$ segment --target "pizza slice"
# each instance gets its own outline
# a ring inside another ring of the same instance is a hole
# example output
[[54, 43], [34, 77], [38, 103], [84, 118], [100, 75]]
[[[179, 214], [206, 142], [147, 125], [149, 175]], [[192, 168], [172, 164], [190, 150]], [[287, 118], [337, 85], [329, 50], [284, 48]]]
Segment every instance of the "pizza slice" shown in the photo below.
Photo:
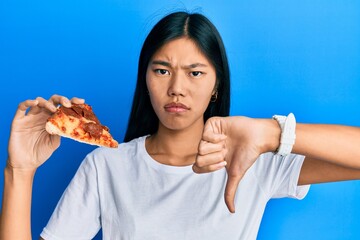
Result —
[[47, 132], [51, 134], [55, 134], [75, 140], [81, 142], [93, 145], [115, 148], [118, 146], [118, 142], [114, 140], [109, 131], [109, 128], [101, 124], [100, 122], [93, 112], [91, 106], [87, 104], [73, 104], [71, 108], [67, 108], [63, 106], [58, 107], [57, 111], [50, 117], [48, 119], [45, 128]]

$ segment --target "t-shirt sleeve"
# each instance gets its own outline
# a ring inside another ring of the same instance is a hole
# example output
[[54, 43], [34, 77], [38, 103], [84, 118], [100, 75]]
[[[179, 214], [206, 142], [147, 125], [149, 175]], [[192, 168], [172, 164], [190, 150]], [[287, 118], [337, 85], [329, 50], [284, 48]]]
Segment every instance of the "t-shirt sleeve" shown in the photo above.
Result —
[[269, 198], [282, 198], [286, 197], [299, 199], [303, 199], [306, 195], [309, 189], [310, 185], [298, 186], [298, 181], [302, 165], [305, 158], [303, 155], [291, 154], [284, 157], [277, 155], [273, 153], [265, 153], [260, 156], [257, 160], [255, 164], [255, 174], [263, 191], [267, 194]]
[[74, 177], [65, 191], [62, 196], [46, 227], [42, 230], [41, 237], [47, 240], [71, 239], [73, 240], [82, 239], [92, 239], [100, 229], [100, 208], [97, 179], [97, 174], [96, 167], [93, 160], [93, 155], [89, 154], [81, 164]]

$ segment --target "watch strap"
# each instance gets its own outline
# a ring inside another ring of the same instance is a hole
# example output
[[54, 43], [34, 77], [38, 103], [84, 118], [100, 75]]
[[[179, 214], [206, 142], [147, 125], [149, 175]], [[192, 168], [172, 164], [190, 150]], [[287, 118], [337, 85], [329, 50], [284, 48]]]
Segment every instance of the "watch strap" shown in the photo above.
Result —
[[281, 129], [280, 145], [276, 151], [276, 154], [283, 156], [285, 156], [291, 153], [293, 146], [295, 143], [296, 136], [295, 132], [296, 128], [296, 121], [295, 117], [293, 113], [291, 113], [287, 116], [275, 115], [273, 117], [278, 123]]

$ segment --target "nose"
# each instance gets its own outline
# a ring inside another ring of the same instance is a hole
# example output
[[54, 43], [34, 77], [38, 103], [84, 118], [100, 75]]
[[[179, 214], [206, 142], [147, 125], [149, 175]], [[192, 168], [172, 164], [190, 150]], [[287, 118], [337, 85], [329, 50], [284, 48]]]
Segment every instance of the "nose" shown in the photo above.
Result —
[[171, 96], [180, 96], [184, 97], [186, 94], [185, 84], [184, 80], [186, 80], [180, 76], [178, 75], [180, 74], [174, 74], [171, 79], [170, 82], [168, 90], [168, 95]]

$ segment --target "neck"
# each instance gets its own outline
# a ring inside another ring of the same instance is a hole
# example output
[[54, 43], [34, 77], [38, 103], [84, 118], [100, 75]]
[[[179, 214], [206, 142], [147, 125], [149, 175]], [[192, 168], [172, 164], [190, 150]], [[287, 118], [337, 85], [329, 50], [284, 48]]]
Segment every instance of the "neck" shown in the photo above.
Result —
[[194, 126], [185, 129], [177, 130], [172, 130], [167, 128], [160, 124], [157, 133], [153, 135], [146, 140], [146, 147], [148, 152], [155, 160], [159, 162], [167, 165], [180, 166], [185, 166], [193, 164], [195, 160], [196, 156], [198, 152], [198, 146], [200, 142], [204, 126], [203, 122], [200, 122]]

